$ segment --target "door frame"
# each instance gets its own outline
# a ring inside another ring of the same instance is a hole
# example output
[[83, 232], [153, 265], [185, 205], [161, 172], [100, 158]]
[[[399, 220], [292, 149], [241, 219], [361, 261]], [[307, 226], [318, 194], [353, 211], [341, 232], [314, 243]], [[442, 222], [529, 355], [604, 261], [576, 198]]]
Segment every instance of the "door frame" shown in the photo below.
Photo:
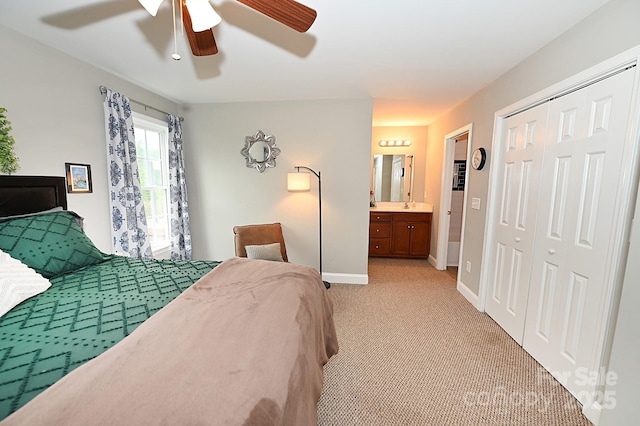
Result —
[[[640, 138], [639, 96], [640, 76], [640, 45], [631, 49], [549, 87], [535, 94], [514, 103], [496, 112], [494, 116], [491, 156], [496, 165], [503, 159], [501, 139], [506, 118], [557, 97], [579, 89], [632, 66], [637, 66], [630, 107], [628, 129], [623, 151], [624, 157], [618, 186], [619, 194], [616, 201], [613, 230], [609, 258], [605, 260], [605, 281], [603, 291], [605, 295], [596, 314], [601, 318], [596, 334], [593, 366], [589, 368], [589, 374], [594, 374], [597, 378], [589, 390], [591, 404], [583, 405], [583, 414], [596, 425], [602, 408], [596, 397], [598, 391], [602, 391], [602, 374], [606, 374], [606, 363], [611, 348], [613, 328], [618, 310], [620, 289], [624, 275], [628, 250], [627, 244], [630, 233], [633, 211], [638, 189], [638, 157], [640, 153], [637, 142]], [[499, 206], [495, 205], [499, 192], [498, 170], [491, 166], [489, 178], [483, 252], [488, 254], [495, 243], [495, 225]], [[480, 310], [484, 312], [489, 289], [491, 272], [490, 256], [486, 255], [483, 259], [478, 294]]]
[[[470, 160], [471, 144], [474, 124], [470, 123], [444, 136], [443, 168], [442, 172], [440, 204], [438, 230], [437, 247], [438, 258], [436, 264], [436, 269], [441, 270], [446, 270], [447, 266], [448, 241], [449, 237], [450, 216], [447, 212], [451, 209], [452, 187], [456, 138], [457, 138], [467, 133], [467, 148], [466, 163], [469, 164]], [[466, 220], [468, 187], [469, 172], [465, 173], [465, 187], [463, 205], [464, 206], [462, 220], [461, 238], [458, 262], [459, 267], [462, 256], [464, 246], [465, 224]]]

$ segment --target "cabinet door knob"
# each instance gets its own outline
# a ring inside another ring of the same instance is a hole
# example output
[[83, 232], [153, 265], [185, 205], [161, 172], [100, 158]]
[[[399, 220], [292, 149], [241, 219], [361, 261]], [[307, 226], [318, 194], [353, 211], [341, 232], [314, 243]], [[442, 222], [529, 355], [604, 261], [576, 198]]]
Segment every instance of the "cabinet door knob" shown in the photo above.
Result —
[[520, 237], [516, 237], [515, 240], [516, 242], [520, 242], [521, 240], [521, 238]]
[[376, 245], [375, 248], [378, 249], [379, 249], [379, 245]]
[[553, 254], [557, 251], [554, 249], [549, 249], [548, 252], [549, 254]]

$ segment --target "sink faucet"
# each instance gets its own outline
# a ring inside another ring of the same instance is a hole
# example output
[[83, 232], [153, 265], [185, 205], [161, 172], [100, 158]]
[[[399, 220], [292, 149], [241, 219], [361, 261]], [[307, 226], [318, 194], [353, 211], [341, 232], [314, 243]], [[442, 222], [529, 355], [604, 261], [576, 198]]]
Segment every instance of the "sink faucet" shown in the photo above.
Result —
[[403, 207], [403, 209], [408, 209], [410, 208], [408, 203], [406, 200]]

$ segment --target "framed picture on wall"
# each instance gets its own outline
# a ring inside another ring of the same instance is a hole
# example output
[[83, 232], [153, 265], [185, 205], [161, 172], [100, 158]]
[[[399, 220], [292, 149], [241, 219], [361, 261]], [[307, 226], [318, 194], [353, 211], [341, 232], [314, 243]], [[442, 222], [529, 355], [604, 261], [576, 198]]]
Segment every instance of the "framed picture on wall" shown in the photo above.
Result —
[[87, 164], [65, 163], [66, 171], [67, 193], [91, 193], [92, 191], [91, 166]]
[[453, 184], [452, 191], [464, 191], [464, 187], [466, 171], [466, 160], [454, 160], [453, 180]]

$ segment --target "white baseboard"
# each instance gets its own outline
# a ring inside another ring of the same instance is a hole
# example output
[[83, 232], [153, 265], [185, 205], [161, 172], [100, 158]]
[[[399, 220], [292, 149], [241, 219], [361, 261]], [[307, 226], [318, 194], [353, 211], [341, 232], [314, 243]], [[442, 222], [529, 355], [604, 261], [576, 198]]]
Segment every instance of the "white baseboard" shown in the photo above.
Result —
[[590, 421], [597, 426], [599, 422], [600, 415], [602, 410], [601, 404], [597, 402], [593, 402], [590, 406], [583, 406], [582, 412], [585, 416]]
[[479, 297], [474, 293], [465, 285], [459, 279], [456, 288], [476, 309], [482, 312], [482, 309], [480, 308]]
[[330, 283], [351, 284], [355, 284], [364, 285], [368, 284], [368, 274], [351, 274], [329, 273], [323, 272], [322, 276], [324, 280]]
[[437, 265], [438, 263], [437, 259], [433, 257], [434, 256], [430, 254], [428, 258], [429, 265], [430, 263], [434, 268], [438, 269]]

